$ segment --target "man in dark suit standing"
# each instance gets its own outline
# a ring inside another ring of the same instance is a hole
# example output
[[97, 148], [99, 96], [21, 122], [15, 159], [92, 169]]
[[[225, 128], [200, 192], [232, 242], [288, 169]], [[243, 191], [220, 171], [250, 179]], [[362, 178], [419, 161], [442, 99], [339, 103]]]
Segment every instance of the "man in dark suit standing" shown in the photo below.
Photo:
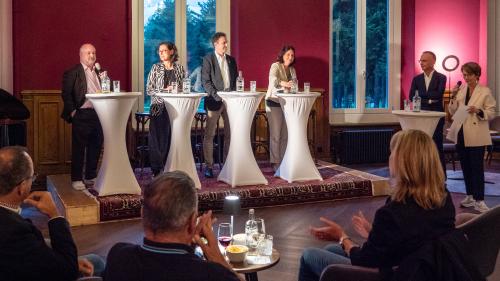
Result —
[[[423, 110], [444, 112], [443, 99], [446, 83], [446, 76], [434, 70], [434, 66], [436, 61], [436, 55], [430, 51], [424, 51], [421, 56], [419, 62], [423, 72], [413, 78], [410, 90], [410, 100], [412, 100], [416, 90], [417, 91], [422, 100], [421, 101], [421, 109]], [[443, 148], [443, 137], [444, 117], [441, 117], [434, 132], [433, 139], [437, 147], [443, 170], [446, 176], [446, 167]]]
[[[73, 240], [67, 220], [60, 216], [49, 192], [36, 191], [30, 193], [32, 182], [35, 178], [32, 160], [23, 147], [11, 146], [0, 149], [0, 276], [0, 280], [75, 280], [79, 275], [79, 271], [88, 275], [92, 275], [93, 265], [85, 259], [78, 261], [77, 256], [77, 249]], [[20, 214], [21, 210], [20, 206], [23, 202], [36, 208], [43, 214], [49, 217], [48, 228], [52, 247], [48, 247], [40, 231], [28, 220], [22, 218]]]
[[71, 173], [72, 187], [77, 190], [81, 190], [86, 189], [83, 180], [83, 165], [85, 161], [85, 180], [89, 182], [93, 182], [97, 176], [96, 169], [103, 142], [103, 135], [100, 122], [91, 102], [85, 98], [85, 94], [101, 92], [101, 88], [99, 76], [99, 70], [95, 68], [96, 60], [96, 50], [94, 46], [90, 44], [83, 44], [80, 49], [80, 63], [65, 72], [63, 76], [62, 88], [62, 98], [64, 102], [64, 108], [61, 117], [67, 122], [72, 124], [72, 154]]
[[207, 121], [205, 131], [203, 144], [204, 156], [206, 167], [204, 175], [208, 178], [213, 178], [213, 140], [218, 121], [221, 113], [224, 121], [224, 159], [226, 156], [229, 148], [230, 136], [230, 127], [226, 109], [221, 97], [216, 93], [222, 91], [234, 91], [236, 88], [236, 79], [238, 75], [237, 65], [235, 59], [227, 54], [227, 44], [226, 33], [218, 32], [213, 35], [212, 40], [214, 48], [214, 53], [209, 54], [204, 57], [201, 72], [203, 86], [208, 95], [205, 99], [205, 108], [207, 112]]

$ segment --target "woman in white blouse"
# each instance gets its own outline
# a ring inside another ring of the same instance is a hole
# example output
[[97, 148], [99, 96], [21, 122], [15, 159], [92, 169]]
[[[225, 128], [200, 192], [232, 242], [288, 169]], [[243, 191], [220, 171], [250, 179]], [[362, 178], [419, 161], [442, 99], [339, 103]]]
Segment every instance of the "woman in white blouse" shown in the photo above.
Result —
[[468, 106], [467, 110], [469, 114], [459, 131], [456, 146], [457, 151], [459, 155], [465, 183], [467, 196], [460, 204], [464, 207], [474, 207], [475, 211], [485, 212], [489, 209], [484, 202], [484, 156], [485, 146], [492, 145], [488, 121], [494, 117], [495, 113], [496, 102], [493, 97], [489, 88], [478, 84], [479, 78], [481, 74], [481, 68], [476, 62], [469, 62], [462, 65], [461, 70], [466, 84], [461, 87], [456, 86], [452, 91], [452, 97], [450, 101], [448, 109], [450, 114], [454, 114], [460, 106]]
[[270, 153], [270, 162], [276, 171], [283, 158], [286, 149], [287, 141], [287, 128], [283, 112], [279, 103], [276, 93], [283, 92], [288, 92], [291, 88], [293, 84], [292, 80], [297, 78], [294, 66], [295, 62], [295, 48], [290, 45], [283, 46], [278, 55], [276, 62], [272, 64], [269, 73], [269, 83], [267, 93], [265, 98], [266, 102], [266, 113], [268, 120], [270, 136], [270, 145], [269, 149]]

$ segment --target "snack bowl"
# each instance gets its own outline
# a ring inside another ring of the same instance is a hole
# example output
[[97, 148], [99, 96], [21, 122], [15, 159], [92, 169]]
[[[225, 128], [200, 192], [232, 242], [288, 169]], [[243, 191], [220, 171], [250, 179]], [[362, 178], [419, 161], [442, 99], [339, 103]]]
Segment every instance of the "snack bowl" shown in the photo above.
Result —
[[230, 261], [230, 262], [235, 263], [242, 263], [245, 259], [249, 249], [248, 248], [247, 246], [239, 245], [229, 245], [226, 249], [226, 254]]

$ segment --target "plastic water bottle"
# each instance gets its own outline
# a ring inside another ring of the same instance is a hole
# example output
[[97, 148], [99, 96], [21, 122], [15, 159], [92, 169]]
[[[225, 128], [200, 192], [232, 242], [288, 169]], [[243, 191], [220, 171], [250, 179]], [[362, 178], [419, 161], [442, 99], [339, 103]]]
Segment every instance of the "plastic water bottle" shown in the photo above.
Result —
[[108, 78], [107, 73], [105, 73], [105, 75], [101, 80], [101, 88], [103, 93], [110, 93], [111, 91], [111, 81], [109, 77]]
[[418, 90], [416, 90], [413, 99], [413, 111], [416, 112], [420, 112], [421, 106], [421, 98], [418, 93]]
[[246, 221], [245, 226], [246, 242], [247, 246], [251, 249], [255, 249], [257, 246], [257, 242], [253, 237], [254, 234], [258, 231], [257, 227], [257, 223], [255, 220], [255, 216], [254, 209], [250, 209], [249, 212], [249, 219]]
[[242, 75], [242, 71], [239, 71], [239, 76], [237, 77], [236, 84], [236, 90], [239, 92], [243, 92], [244, 90], [244, 79]]
[[191, 90], [191, 81], [189, 77], [187, 70], [186, 72], [184, 80], [183, 78], [182, 87], [182, 92], [185, 94], [189, 94]]

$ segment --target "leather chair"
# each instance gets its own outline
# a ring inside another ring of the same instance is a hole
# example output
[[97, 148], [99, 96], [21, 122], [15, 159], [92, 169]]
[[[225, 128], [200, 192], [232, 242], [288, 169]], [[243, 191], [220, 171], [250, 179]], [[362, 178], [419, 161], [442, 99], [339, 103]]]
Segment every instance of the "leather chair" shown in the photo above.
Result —
[[[484, 277], [491, 275], [494, 271], [500, 246], [500, 206], [497, 206], [486, 212], [457, 227], [463, 230], [466, 234], [473, 247], [470, 256], [477, 264], [480, 274]], [[324, 269], [319, 281], [381, 281], [382, 277], [378, 269], [348, 265], [339, 265], [333, 264]]]

